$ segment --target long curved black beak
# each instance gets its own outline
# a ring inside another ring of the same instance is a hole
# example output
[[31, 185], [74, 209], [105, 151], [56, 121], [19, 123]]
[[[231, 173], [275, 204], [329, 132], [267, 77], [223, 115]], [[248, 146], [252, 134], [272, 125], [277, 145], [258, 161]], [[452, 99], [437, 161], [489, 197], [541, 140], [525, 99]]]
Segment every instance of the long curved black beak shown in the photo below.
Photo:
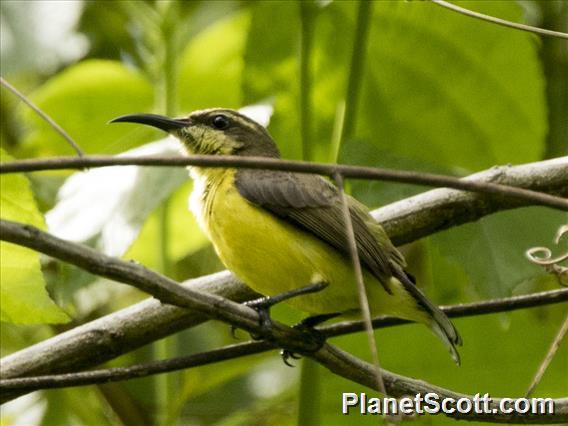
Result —
[[122, 122], [138, 123], [151, 126], [167, 132], [173, 132], [189, 125], [189, 119], [175, 119], [155, 114], [139, 113], [141, 114], [134, 114], [124, 115], [111, 120], [109, 123]]

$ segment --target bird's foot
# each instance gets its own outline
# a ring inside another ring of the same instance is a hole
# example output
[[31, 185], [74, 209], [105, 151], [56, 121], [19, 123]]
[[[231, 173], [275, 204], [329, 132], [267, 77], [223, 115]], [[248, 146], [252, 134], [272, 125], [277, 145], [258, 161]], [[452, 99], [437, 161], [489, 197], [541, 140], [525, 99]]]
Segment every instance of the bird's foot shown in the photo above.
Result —
[[[319, 331], [315, 329], [315, 326], [340, 315], [340, 313], [330, 313], [326, 314], [313, 315], [304, 319], [292, 327], [309, 334], [310, 338], [317, 343], [315, 351], [320, 349], [326, 341], [326, 337]], [[288, 361], [291, 359], [296, 360], [301, 359], [300, 355], [287, 349], [281, 349], [280, 355], [284, 363], [285, 364], [290, 367], [294, 367], [294, 365]]]
[[301, 359], [301, 356], [291, 351], [286, 349], [282, 349], [280, 352], [280, 355], [284, 364], [289, 367], [295, 367], [294, 363], [289, 362], [290, 359], [297, 360]]
[[[245, 305], [252, 308], [258, 312], [259, 316], [260, 332], [250, 336], [255, 340], [260, 340], [271, 334], [272, 328], [272, 321], [270, 317], [270, 308], [275, 305], [281, 302], [298, 296], [316, 292], [323, 290], [329, 284], [321, 282], [310, 284], [310, 285], [278, 294], [274, 296], [265, 296], [249, 301], [244, 302]], [[231, 329], [231, 333], [235, 338], [236, 327], [232, 326]]]

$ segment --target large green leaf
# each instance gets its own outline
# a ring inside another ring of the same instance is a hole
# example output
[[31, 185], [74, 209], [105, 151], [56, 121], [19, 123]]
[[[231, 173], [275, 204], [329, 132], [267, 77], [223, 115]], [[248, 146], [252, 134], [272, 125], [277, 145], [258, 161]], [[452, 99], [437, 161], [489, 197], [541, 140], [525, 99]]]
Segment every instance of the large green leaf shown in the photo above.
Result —
[[541, 272], [540, 268], [528, 261], [525, 255], [526, 250], [537, 246], [553, 247], [553, 240], [558, 228], [567, 222], [566, 214], [539, 207], [532, 208], [503, 212], [484, 218], [476, 223], [467, 224], [433, 236], [432, 240], [443, 254], [462, 266], [467, 273], [472, 287], [480, 295], [485, 298], [501, 297], [510, 295], [514, 289]]
[[[149, 112], [152, 108], [153, 91], [150, 84], [141, 74], [129, 69], [117, 61], [101, 60], [88, 60], [71, 67], [51, 78], [33, 94], [32, 100], [66, 130], [87, 153], [92, 154], [120, 152], [151, 139], [149, 135], [156, 134], [147, 129], [134, 128], [127, 126], [107, 125], [109, 120], [123, 114], [138, 112]], [[67, 143], [33, 112], [26, 108], [24, 117], [29, 125], [29, 131], [24, 140], [25, 155], [69, 155], [74, 153]]]
[[179, 79], [178, 93], [181, 112], [187, 112], [198, 109], [217, 107], [239, 108], [242, 102], [240, 84], [243, 65], [242, 53], [249, 21], [247, 13], [241, 12], [232, 14], [207, 28], [196, 36], [180, 54]]
[[[39, 254], [29, 249], [1, 241], [0, 246], [0, 317], [1, 321], [26, 324], [67, 322], [69, 318], [50, 298], [45, 288], [45, 284], [40, 267]], [[23, 222], [44, 229], [43, 218], [38, 210], [27, 180], [24, 176], [14, 174], [0, 175], [0, 187], [1, 215], [2, 219]], [[2, 161], [13, 160], [4, 151], [0, 150], [0, 157]]]
[[[398, 155], [414, 158], [447, 167], [475, 170], [497, 164], [533, 161], [541, 157], [546, 128], [543, 82], [534, 41], [529, 34], [510, 30], [456, 14], [426, 2], [377, 2], [368, 47], [368, 65], [358, 135], [368, 138], [375, 144]], [[464, 2], [466, 7], [514, 21], [522, 20], [521, 8], [514, 2], [507, 1], [477, 2]]]
[[269, 98], [274, 100], [275, 111], [269, 130], [274, 137], [284, 157], [289, 158], [301, 158], [298, 107], [298, 76], [297, 55], [298, 38], [296, 34], [291, 34], [289, 28], [298, 28], [299, 18], [299, 11], [298, 4], [282, 1], [273, 2], [257, 2], [253, 5], [251, 22], [246, 44], [244, 56], [245, 61], [242, 84], [243, 88], [243, 98], [246, 103], [253, 103]]

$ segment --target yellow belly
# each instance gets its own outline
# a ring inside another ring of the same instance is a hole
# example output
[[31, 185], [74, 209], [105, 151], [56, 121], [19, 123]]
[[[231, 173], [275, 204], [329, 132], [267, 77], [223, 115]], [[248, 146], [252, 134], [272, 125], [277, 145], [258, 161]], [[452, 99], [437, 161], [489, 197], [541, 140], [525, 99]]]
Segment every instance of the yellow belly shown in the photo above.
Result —
[[[240, 195], [234, 185], [234, 171], [226, 170], [216, 176], [216, 185], [210, 189], [205, 201], [203, 195], [204, 185], [197, 183], [191, 201], [191, 208], [215, 247], [217, 253], [226, 267], [254, 290], [265, 295], [274, 295], [319, 282], [328, 283], [328, 287], [318, 293], [291, 298], [288, 303], [298, 309], [314, 314], [338, 312], [353, 312], [359, 310], [359, 301], [351, 260], [338, 252], [326, 243], [250, 203]], [[392, 283], [393, 294], [389, 295], [370, 273], [364, 272], [364, 278], [371, 309], [373, 315], [385, 314], [422, 322], [429, 320], [397, 281]]]

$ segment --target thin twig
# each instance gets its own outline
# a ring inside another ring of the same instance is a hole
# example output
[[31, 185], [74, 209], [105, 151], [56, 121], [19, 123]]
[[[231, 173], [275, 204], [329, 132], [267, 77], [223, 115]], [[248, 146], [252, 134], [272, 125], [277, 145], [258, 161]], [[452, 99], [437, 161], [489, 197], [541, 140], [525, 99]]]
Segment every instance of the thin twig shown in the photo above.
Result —
[[[545, 424], [565, 424], [568, 420], [568, 398], [550, 399], [552, 407], [548, 406], [548, 410], [543, 413], [535, 413], [530, 410], [524, 413], [518, 412], [507, 413], [500, 411], [502, 399], [493, 397], [486, 412], [455, 410], [450, 414], [446, 409], [440, 413], [452, 418], [468, 421], [479, 421], [499, 423]], [[373, 388], [374, 384], [373, 366], [336, 347], [326, 346], [310, 356], [334, 373], [354, 382]], [[421, 380], [412, 379], [386, 371], [383, 373], [385, 384], [390, 395], [394, 397], [401, 397], [419, 394], [423, 396], [429, 393], [444, 398], [451, 398], [456, 401], [462, 398], [469, 399], [473, 406], [472, 396], [459, 393], [432, 385]]]
[[[531, 308], [553, 304], [568, 302], [568, 289], [563, 288], [554, 290], [490, 300], [445, 306], [440, 306], [440, 310], [446, 314], [449, 318], [457, 318], [498, 313], [507, 312], [522, 309]], [[344, 321], [323, 327], [319, 330], [327, 337], [333, 337], [342, 335], [353, 332], [364, 331], [364, 325], [362, 321]], [[409, 323], [411, 322], [400, 318], [390, 317], [384, 317], [373, 319], [373, 329], [388, 327]]]
[[[194, 291], [169, 278], [135, 263], [122, 261], [98, 252], [92, 248], [62, 240], [32, 226], [0, 219], [0, 239], [9, 242], [27, 247], [77, 266], [96, 275], [131, 285], [155, 297], [162, 302], [199, 311], [211, 318], [224, 321], [231, 325], [259, 335], [263, 333], [257, 312], [250, 308], [215, 295]], [[283, 342], [279, 345], [294, 352], [303, 353], [314, 349], [318, 343], [306, 340], [306, 334], [273, 321], [270, 338], [277, 342]]]
[[57, 132], [63, 137], [76, 152], [79, 157], [83, 157], [84, 153], [78, 145], [64, 129], [59, 125], [48, 115], [31, 101], [31, 100], [9, 83], [2, 77], [0, 77], [0, 84], [9, 90], [27, 105], [35, 112], [53, 128]]
[[[204, 365], [231, 359], [237, 353], [241, 356], [251, 355], [272, 348], [269, 342], [254, 342], [232, 345], [205, 353], [192, 355], [164, 361], [156, 361], [131, 367], [92, 371], [59, 375], [52, 375], [15, 379], [1, 380], [0, 385], [3, 393], [17, 391], [75, 386], [114, 381], [147, 376], [149, 371], [160, 372], [173, 371], [190, 366]], [[444, 412], [449, 417], [472, 421], [493, 421], [501, 423], [541, 423], [546, 419], [546, 423], [559, 423], [568, 421], [568, 398], [551, 400], [555, 411], [538, 415], [529, 412], [525, 414], [515, 413], [503, 413], [498, 410], [500, 399], [495, 398], [489, 407], [490, 411], [485, 413], [471, 412], [466, 414], [454, 409], [454, 413]], [[322, 349], [309, 355], [334, 373], [361, 384], [373, 387], [373, 381], [371, 371], [373, 367], [337, 348], [326, 344]], [[468, 399], [474, 400], [473, 396], [458, 393], [417, 380], [384, 371], [385, 381], [390, 394], [397, 397], [420, 394], [434, 393], [440, 398]]]
[[0, 391], [5, 392], [24, 391], [29, 392], [37, 390], [89, 385], [128, 380], [201, 366], [250, 355], [261, 353], [275, 348], [274, 344], [267, 341], [254, 341], [230, 345], [210, 351], [164, 360], [160, 360], [143, 363], [128, 367], [119, 367], [89, 371], [84, 371], [62, 374], [45, 375], [30, 377], [7, 379], [0, 380]]
[[380, 364], [375, 336], [373, 331], [372, 320], [369, 303], [363, 278], [363, 274], [361, 266], [356, 242], [353, 227], [350, 210], [347, 198], [344, 191], [344, 185], [342, 176], [338, 173], [334, 175], [334, 179], [340, 192], [344, 226], [346, 232], [350, 258], [352, 262], [359, 300], [359, 304], [361, 311], [371, 355], [372, 363], [375, 367], [374, 372], [376, 383], [376, 387], [386, 398], [387, 394], [382, 375], [382, 370]]
[[[478, 220], [495, 212], [529, 205], [510, 198], [497, 197], [450, 189], [438, 188], [387, 205], [372, 212], [373, 217], [381, 224], [395, 245], [399, 246], [456, 226]], [[493, 167], [484, 171], [470, 175], [465, 179], [473, 181], [494, 182], [511, 186], [526, 188], [551, 194], [568, 199], [568, 157], [563, 157], [515, 166], [505, 166]]]
[[568, 315], [567, 315], [560, 329], [556, 335], [546, 355], [532, 381], [526, 392], [525, 397], [529, 397], [533, 392], [536, 387], [540, 382], [544, 374], [557, 351], [562, 341], [568, 332]]
[[[156, 156], [142, 157], [131, 157], [91, 156], [79, 158], [73, 157], [61, 157], [42, 159], [22, 160], [0, 163], [0, 174], [5, 173], [25, 172], [60, 169], [79, 169], [87, 167], [98, 167], [124, 165], [157, 166], [172, 166], [237, 167], [255, 169], [277, 170], [317, 174], [332, 176], [337, 172], [347, 178], [378, 180], [451, 188], [509, 197], [562, 210], [568, 211], [568, 199], [526, 189], [489, 182], [483, 182], [429, 173], [347, 165], [339, 165], [267, 158], [263, 157], [219, 156], [196, 156], [187, 157]], [[568, 156], [557, 160], [566, 162], [566, 171], [568, 174]]]
[[[113, 368], [62, 374], [42, 375], [0, 380], [0, 391], [9, 392], [18, 390], [30, 392], [35, 390], [59, 387], [79, 386], [114, 381], [125, 380], [201, 366], [254, 354], [260, 353], [275, 349], [275, 344], [265, 341], [249, 341], [200, 353], [167, 360], [160, 360], [129, 367]], [[556, 290], [514, 297], [477, 302], [464, 305], [441, 306], [440, 308], [449, 318], [471, 316], [510, 311], [559, 303], [568, 301], [568, 289]], [[318, 327], [318, 331], [327, 337], [334, 337], [364, 330], [365, 326], [363, 321], [351, 321]], [[390, 317], [373, 319], [373, 328], [377, 329], [406, 324], [411, 322]], [[116, 312], [106, 317], [118, 316]], [[79, 327], [88, 328], [88, 324]], [[137, 312], [136, 317], [140, 316]]]
[[[29, 384], [44, 384], [35, 388], [52, 388], [69, 386], [72, 381], [77, 382], [73, 385], [83, 385], [93, 383], [95, 378], [102, 378], [108, 381], [122, 380], [126, 377], [143, 377], [148, 370], [172, 371], [173, 367], [179, 368], [184, 364], [203, 365], [228, 359], [231, 352], [239, 352], [241, 356], [257, 353], [261, 350], [261, 344], [269, 347], [271, 343], [261, 342], [256, 342], [252, 344], [238, 344], [212, 351], [207, 354], [198, 354], [165, 361], [157, 361], [132, 367], [60, 375], [42, 376], [31, 378], [13, 379], [0, 381], [3, 392], [15, 390], [29, 390]], [[537, 415], [530, 412], [524, 414], [518, 413], [511, 414], [498, 411], [500, 399], [495, 397], [489, 407], [489, 411], [484, 413], [473, 412], [461, 413], [457, 409], [452, 413], [444, 412], [449, 417], [472, 421], [492, 421], [502, 423], [559, 423], [568, 421], [568, 398], [551, 400], [555, 411]], [[373, 387], [372, 366], [335, 347], [326, 344], [322, 349], [309, 356], [313, 358], [333, 372], [355, 382], [368, 386]], [[433, 393], [437, 395], [440, 399], [444, 398], [465, 399], [474, 400], [473, 396], [458, 393], [417, 380], [384, 371], [385, 380], [389, 393], [396, 397], [411, 395]], [[114, 372], [114, 376], [104, 376], [110, 371]]]
[[549, 30], [523, 24], [513, 22], [492, 16], [473, 11], [453, 4], [443, 0], [430, 0], [431, 2], [443, 7], [449, 9], [467, 16], [475, 18], [503, 26], [541, 35], [554, 37], [568, 39], [568, 33]]

